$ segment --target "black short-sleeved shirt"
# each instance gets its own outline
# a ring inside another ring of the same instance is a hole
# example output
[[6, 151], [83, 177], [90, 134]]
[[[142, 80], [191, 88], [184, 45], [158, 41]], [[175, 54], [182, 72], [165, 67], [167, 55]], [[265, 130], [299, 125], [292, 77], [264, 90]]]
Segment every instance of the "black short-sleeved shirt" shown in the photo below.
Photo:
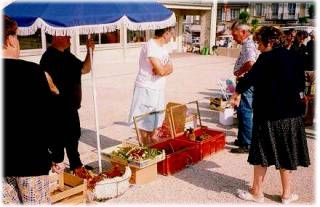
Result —
[[41, 59], [40, 64], [43, 70], [47, 71], [51, 76], [58, 89], [59, 89], [60, 95], [59, 94], [61, 105], [67, 109], [71, 110], [75, 110], [80, 108], [81, 100], [81, 71], [83, 66], [83, 62], [76, 57], [67, 50], [62, 52], [50, 46], [43, 55]]
[[[35, 176], [48, 174], [51, 165], [52, 159], [48, 150], [53, 142], [58, 146], [58, 140], [51, 136], [54, 129], [54, 125], [51, 121], [51, 100], [52, 96], [44, 73], [37, 64], [21, 60], [11, 59], [4, 59], [4, 150], [4, 176]], [[58, 160], [52, 161], [59, 162], [63, 161], [63, 156]], [[59, 149], [63, 152], [63, 148]]]

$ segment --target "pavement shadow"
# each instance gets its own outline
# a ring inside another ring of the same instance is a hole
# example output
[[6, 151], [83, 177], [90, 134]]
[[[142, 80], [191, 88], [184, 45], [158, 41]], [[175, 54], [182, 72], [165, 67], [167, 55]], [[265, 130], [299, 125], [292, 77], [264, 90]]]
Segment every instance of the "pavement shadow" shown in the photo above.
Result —
[[[97, 148], [97, 142], [96, 135], [96, 131], [94, 131], [89, 129], [81, 128], [81, 134], [80, 141], [95, 148]], [[116, 145], [120, 144], [121, 142], [117, 140], [112, 139], [103, 135], [100, 135], [100, 145], [101, 149], [102, 149]]]
[[316, 134], [314, 133], [306, 132], [306, 138], [312, 139], [316, 139]]
[[315, 126], [307, 126], [305, 127], [306, 131], [306, 137], [310, 139], [316, 139], [316, 133]]
[[268, 199], [276, 202], [281, 203], [281, 196], [279, 195], [275, 195], [264, 193], [264, 197]]
[[177, 173], [173, 175], [175, 177], [198, 187], [200, 187], [209, 191], [214, 191], [219, 193], [224, 192], [229, 193], [236, 196], [238, 189], [242, 190], [246, 190], [250, 187], [249, 182], [242, 179], [240, 179], [224, 174], [217, 172], [215, 172], [214, 168], [218, 168], [222, 167], [211, 161], [206, 160], [202, 160], [202, 161], [195, 165], [189, 167], [184, 170]]
[[128, 122], [118, 121], [112, 123], [114, 124], [124, 126], [128, 126]]
[[[99, 163], [98, 161], [94, 161], [94, 162], [87, 163], [86, 165], [88, 165], [93, 168], [92, 171], [94, 173], [99, 174]], [[111, 163], [107, 161], [102, 159], [101, 161], [102, 169], [105, 170], [106, 170], [112, 167], [112, 164]]]
[[218, 89], [206, 89], [210, 92], [200, 92], [198, 93], [207, 96], [205, 97], [203, 98], [209, 99], [211, 97], [220, 97], [222, 96], [220, 90]]

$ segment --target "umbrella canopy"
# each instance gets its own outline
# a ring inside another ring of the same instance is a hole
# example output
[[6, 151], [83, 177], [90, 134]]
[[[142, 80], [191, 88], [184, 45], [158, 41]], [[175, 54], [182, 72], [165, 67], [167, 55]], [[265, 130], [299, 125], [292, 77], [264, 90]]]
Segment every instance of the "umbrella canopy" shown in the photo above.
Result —
[[[60, 2], [56, 2], [52, 1], [48, 2], [31, 2], [19, 0], [10, 4], [4, 8], [4, 13], [17, 21], [19, 28], [19, 35], [33, 35], [39, 28], [43, 29], [45, 33], [58, 36], [71, 36], [79, 34], [83, 34], [102, 33], [114, 31], [121, 28], [123, 25], [130, 30], [152, 30], [159, 29], [175, 25], [176, 19], [174, 13], [155, 1], [136, 1], [138, 0], [126, 1], [116, 0], [110, 1], [98, 1], [82, 2], [78, 1]], [[99, 123], [97, 107], [94, 72], [92, 64], [92, 82], [95, 116], [95, 122], [97, 134], [97, 143], [99, 167], [100, 173], [102, 170], [101, 158], [100, 151], [100, 142]], [[92, 61], [92, 50], [90, 50], [90, 57]]]
[[19, 35], [30, 35], [35, 33], [38, 28], [42, 28], [47, 33], [51, 35], [66, 35], [70, 36], [76, 33], [83, 34], [101, 33], [114, 31], [119, 28], [124, 24], [129, 30], [150, 30], [159, 29], [174, 25], [176, 21], [174, 13], [161, 4], [154, 1], [101, 1], [79, 2], [73, 1], [65, 2], [29, 2], [20, 0], [10, 4], [4, 8], [4, 13], [16, 20], [19, 26]]

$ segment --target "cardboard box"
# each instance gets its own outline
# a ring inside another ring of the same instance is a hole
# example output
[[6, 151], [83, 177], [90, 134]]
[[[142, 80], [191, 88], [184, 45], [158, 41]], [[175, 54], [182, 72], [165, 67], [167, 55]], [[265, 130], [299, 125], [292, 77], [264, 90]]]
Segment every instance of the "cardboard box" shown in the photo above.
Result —
[[165, 159], [165, 154], [164, 149], [162, 153], [163, 154], [158, 155], [156, 158], [139, 161], [129, 161], [129, 162], [125, 160], [115, 156], [112, 156], [111, 152], [119, 147], [120, 147], [124, 146], [122, 144], [107, 148], [101, 151], [103, 158], [108, 160], [112, 162], [110, 163], [115, 163], [130, 167], [132, 173], [129, 182], [133, 184], [143, 184], [151, 182], [157, 178], [157, 163], [164, 159]]
[[153, 164], [148, 166], [144, 168], [142, 168], [130, 167], [131, 171], [132, 171], [132, 175], [129, 181], [130, 183], [135, 184], [145, 184], [154, 181], [157, 177], [157, 163], [155, 163]]

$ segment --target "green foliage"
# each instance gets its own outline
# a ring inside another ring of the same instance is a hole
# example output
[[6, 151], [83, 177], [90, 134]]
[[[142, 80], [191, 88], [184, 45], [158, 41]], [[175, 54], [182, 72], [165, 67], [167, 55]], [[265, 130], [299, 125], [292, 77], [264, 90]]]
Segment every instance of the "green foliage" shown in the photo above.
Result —
[[309, 9], [308, 7], [309, 18], [314, 19], [315, 15], [315, 5], [313, 4], [311, 5], [310, 5]]
[[253, 19], [251, 20], [252, 32], [251, 30], [252, 33], [256, 31], [256, 30], [259, 25], [259, 20], [257, 19]]
[[307, 17], [299, 17], [298, 22], [299, 20], [300, 25], [301, 24], [307, 23]]
[[239, 15], [239, 20], [243, 23], [247, 23], [250, 17], [250, 14], [246, 11], [242, 11]]

